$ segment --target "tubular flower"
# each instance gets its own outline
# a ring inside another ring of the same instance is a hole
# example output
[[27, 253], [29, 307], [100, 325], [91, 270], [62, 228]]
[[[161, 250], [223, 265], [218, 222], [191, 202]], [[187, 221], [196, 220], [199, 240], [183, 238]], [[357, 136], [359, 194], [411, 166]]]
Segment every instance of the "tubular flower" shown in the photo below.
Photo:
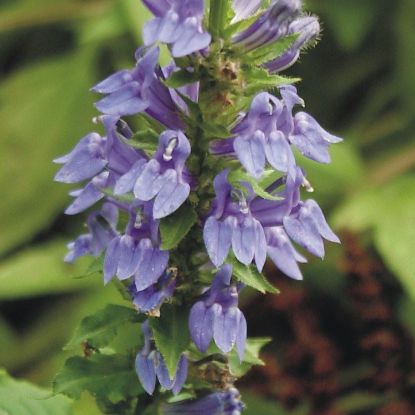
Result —
[[230, 351], [235, 345], [241, 361], [244, 355], [247, 332], [246, 319], [238, 307], [238, 294], [242, 286], [231, 283], [232, 269], [231, 265], [224, 265], [216, 275], [212, 285], [193, 306], [190, 313], [189, 322], [189, 327], [192, 338], [198, 349], [202, 352], [206, 351], [213, 338], [219, 349], [226, 353]]
[[171, 45], [171, 52], [173, 57], [181, 57], [206, 48], [208, 47], [211, 41], [211, 35], [203, 31], [202, 24], [204, 9], [204, 0], [143, 0], [144, 3], [155, 16], [155, 18], [146, 23], [143, 30], [143, 38], [145, 45], [149, 46], [158, 41]]
[[235, 388], [233, 387], [227, 390], [210, 394], [196, 400], [190, 400], [169, 404], [162, 405], [161, 412], [164, 415], [240, 415], [245, 408], [245, 406], [241, 400], [240, 392]]
[[138, 377], [144, 389], [148, 394], [152, 395], [155, 389], [157, 378], [161, 385], [161, 386], [168, 390], [172, 390], [173, 394], [178, 394], [182, 388], [187, 378], [188, 366], [187, 358], [183, 355], [181, 356], [176, 369], [175, 375], [173, 379], [170, 378], [169, 373], [163, 358], [159, 352], [154, 347], [152, 340], [152, 333], [147, 321], [141, 325], [144, 336], [144, 347], [138, 354], [136, 358], [135, 365]]

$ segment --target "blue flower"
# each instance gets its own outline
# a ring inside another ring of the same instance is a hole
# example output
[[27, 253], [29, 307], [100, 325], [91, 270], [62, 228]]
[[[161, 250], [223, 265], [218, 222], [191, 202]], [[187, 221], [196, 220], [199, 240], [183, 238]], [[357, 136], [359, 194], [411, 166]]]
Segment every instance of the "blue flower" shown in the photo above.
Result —
[[202, 24], [204, 12], [204, 0], [143, 0], [144, 3], [155, 16], [155, 18], [146, 23], [143, 30], [143, 38], [145, 45], [149, 46], [158, 41], [171, 45], [171, 52], [173, 57], [181, 57], [206, 48], [208, 47], [211, 41], [211, 35], [203, 31]]
[[236, 388], [232, 387], [224, 391], [212, 393], [198, 399], [190, 400], [174, 403], [166, 403], [161, 406], [161, 414], [166, 415], [240, 415], [245, 408], [245, 406], [241, 400], [240, 392]]
[[187, 198], [190, 192], [190, 180], [189, 176], [185, 170], [185, 163], [191, 151], [190, 144], [185, 135], [180, 131], [167, 130], [160, 135], [158, 149], [153, 158], [145, 163], [139, 161], [122, 177], [117, 182], [115, 188], [115, 194], [120, 195], [133, 190], [137, 199], [144, 201], [149, 201], [154, 199], [153, 216], [156, 220], [169, 215], [179, 208]]
[[201, 352], [205, 352], [213, 338], [217, 346], [226, 354], [236, 345], [237, 353], [242, 361], [245, 349], [247, 331], [247, 327], [245, 317], [238, 307], [238, 294], [241, 287], [231, 283], [232, 269], [231, 265], [224, 265], [216, 275], [212, 285], [193, 306], [190, 312], [189, 323], [190, 334], [195, 344]]
[[147, 321], [141, 325], [144, 336], [144, 347], [138, 354], [136, 358], [135, 365], [138, 377], [144, 389], [148, 394], [152, 395], [155, 389], [157, 378], [161, 385], [161, 386], [168, 390], [172, 390], [173, 394], [178, 394], [182, 388], [186, 380], [188, 371], [188, 363], [187, 359], [183, 354], [181, 356], [176, 369], [174, 379], [170, 378], [169, 373], [164, 360], [160, 353], [155, 348], [152, 339], [152, 332]]

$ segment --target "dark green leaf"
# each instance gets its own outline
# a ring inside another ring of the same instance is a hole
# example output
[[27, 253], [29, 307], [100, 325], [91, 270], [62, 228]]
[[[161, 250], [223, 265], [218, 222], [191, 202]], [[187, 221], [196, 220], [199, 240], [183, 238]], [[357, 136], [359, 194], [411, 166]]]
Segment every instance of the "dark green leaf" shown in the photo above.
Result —
[[164, 305], [161, 311], [161, 317], [151, 319], [150, 324], [153, 330], [154, 339], [157, 347], [164, 359], [171, 378], [173, 378], [175, 373], [178, 362], [182, 353], [185, 351], [189, 344], [190, 340], [188, 328], [188, 310], [171, 305]]
[[160, 221], [160, 231], [162, 243], [161, 248], [164, 250], [169, 250], [174, 249], [187, 234], [190, 230], [197, 220], [197, 215], [192, 205], [184, 204], [181, 208], [168, 217], [164, 218]]
[[62, 396], [51, 396], [50, 392], [23, 381], [18, 381], [11, 378], [4, 370], [0, 369], [0, 415], [72, 415], [71, 403], [68, 399]]
[[55, 393], [62, 393], [74, 399], [79, 399], [82, 391], [88, 391], [99, 399], [101, 397], [106, 398], [113, 402], [117, 402], [121, 400], [136, 396], [143, 392], [134, 369], [134, 360], [118, 354], [104, 355], [106, 354], [93, 354], [90, 358], [85, 358], [76, 356], [70, 358], [66, 361], [64, 366], [54, 379], [53, 388]]
[[[86, 342], [91, 346], [95, 348], [100, 348], [108, 345], [113, 340], [116, 335], [118, 330], [122, 328], [123, 325], [130, 322], [139, 322], [145, 319], [134, 309], [118, 305], [109, 304], [104, 309], [100, 310], [93, 315], [84, 318], [70, 341], [65, 347], [65, 349], [70, 349], [79, 347], [81, 343]], [[139, 330], [137, 326], [137, 334]]]
[[279, 291], [267, 280], [263, 274], [257, 271], [257, 269], [252, 266], [247, 266], [241, 263], [235, 259], [232, 260], [233, 270], [233, 274], [238, 280], [251, 287], [254, 288], [262, 293], [268, 292], [273, 293], [278, 293]]
[[174, 88], [178, 88], [195, 82], [199, 81], [199, 74], [182, 69], [182, 70], [177, 71], [172, 73], [172, 75], [167, 79], [163, 82], [169, 87]]

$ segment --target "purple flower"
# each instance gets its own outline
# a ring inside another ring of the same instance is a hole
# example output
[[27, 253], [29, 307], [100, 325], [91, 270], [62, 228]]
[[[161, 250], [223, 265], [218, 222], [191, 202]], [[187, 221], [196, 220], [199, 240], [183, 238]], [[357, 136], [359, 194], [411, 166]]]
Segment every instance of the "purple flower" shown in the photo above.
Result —
[[245, 406], [241, 400], [240, 392], [236, 388], [232, 387], [225, 391], [223, 391], [212, 393], [196, 400], [189, 400], [173, 403], [164, 403], [161, 408], [161, 413], [164, 415], [240, 415], [245, 408]]
[[310, 199], [304, 202], [300, 202], [291, 213], [290, 215], [285, 217], [283, 223], [286, 231], [290, 238], [314, 255], [323, 258], [324, 256], [324, 249], [323, 238], [336, 243], [340, 243], [339, 239], [333, 232], [328, 225], [321, 209], [315, 201]]
[[137, 291], [142, 291], [155, 284], [163, 273], [167, 266], [169, 257], [169, 252], [160, 249], [160, 239], [158, 229], [159, 223], [152, 218], [152, 213], [153, 207], [151, 202], [143, 203], [138, 201], [130, 207], [130, 219], [124, 235], [117, 234], [110, 242], [107, 249], [104, 262], [104, 282], [107, 283], [115, 276], [120, 280], [125, 280], [133, 276], [135, 287]]
[[162, 73], [158, 66], [159, 51], [158, 48], [151, 48], [146, 52], [142, 48], [137, 50], [136, 54], [137, 64], [133, 70], [123, 70], [119, 71], [102, 81], [92, 88], [93, 91], [107, 95], [96, 103], [96, 108], [104, 114], [123, 116], [145, 112], [167, 127], [170, 128], [182, 128], [183, 124], [178, 115], [177, 109], [170, 95], [168, 88], [163, 85], [159, 78], [164, 78]]
[[[293, 120], [290, 105], [291, 101], [287, 104], [284, 99], [281, 100], [268, 93], [264, 92], [257, 95], [253, 100], [250, 108], [247, 114], [234, 129], [233, 132], [236, 136], [233, 144], [235, 153], [242, 164], [248, 172], [254, 177], [259, 177], [263, 174], [266, 159], [276, 170], [286, 172], [296, 164], [289, 143], [288, 138], [293, 128]], [[296, 94], [295, 87], [285, 87], [290, 89], [292, 94]], [[297, 104], [302, 102], [298, 96]]]
[[231, 22], [234, 23], [247, 18], [250, 16], [261, 6], [262, 0], [233, 0], [232, 6], [235, 14]]
[[95, 211], [89, 214], [87, 222], [89, 233], [81, 235], [74, 241], [69, 243], [68, 246], [69, 251], [65, 258], [65, 262], [74, 262], [79, 256], [91, 255], [96, 256], [100, 255], [117, 233], [116, 228], [118, 220], [118, 210], [112, 203], [104, 203], [100, 211]]
[[195, 344], [201, 352], [205, 352], [213, 338], [217, 346], [226, 354], [236, 345], [237, 353], [242, 361], [245, 349], [247, 333], [246, 319], [238, 307], [238, 293], [242, 286], [231, 283], [232, 267], [226, 264], [219, 271], [216, 275], [212, 285], [193, 306], [190, 312], [189, 323], [190, 334]]
[[293, 133], [290, 137], [290, 141], [294, 144], [303, 155], [311, 159], [321, 163], [330, 163], [331, 159], [328, 150], [330, 144], [342, 142], [342, 139], [330, 134], [322, 128], [312, 116], [304, 112], [298, 112], [294, 118], [294, 129]]
[[266, 244], [264, 232], [262, 225], [252, 214], [249, 208], [249, 202], [253, 197], [252, 192], [248, 199], [245, 196], [241, 190], [237, 190], [232, 188], [227, 179], [229, 170], [224, 170], [214, 178], [214, 184], [216, 195], [212, 215], [208, 217], [205, 223], [203, 232], [204, 240], [209, 256], [214, 265], [218, 267], [225, 261], [231, 246], [236, 257], [239, 261], [245, 264], [250, 264], [254, 258], [258, 269], [262, 270], [266, 257]]
[[316, 40], [320, 32], [320, 25], [318, 19], [314, 16], [305, 16], [297, 19], [289, 24], [287, 35], [298, 33], [298, 37], [290, 48], [277, 58], [269, 62], [264, 66], [271, 72], [279, 72], [293, 65], [299, 58], [301, 49], [312, 41]]
[[246, 29], [241, 32], [236, 34], [232, 39], [233, 43], [244, 48], [246, 51], [250, 51], [254, 49], [274, 42], [287, 34], [289, 25], [299, 14], [301, 9], [302, 4], [301, 0], [274, 0], [270, 7], [251, 25]]
[[149, 201], [154, 199], [153, 216], [156, 220], [169, 215], [179, 208], [187, 198], [190, 192], [189, 178], [185, 171], [185, 163], [191, 151], [190, 144], [185, 135], [180, 131], [167, 130], [160, 135], [158, 149], [153, 158], [144, 164], [140, 161], [136, 164], [123, 176], [117, 182], [115, 188], [115, 194], [120, 195], [133, 190], [137, 199], [144, 201]]
[[139, 312], [147, 313], [153, 316], [160, 316], [160, 306], [166, 301], [172, 298], [176, 285], [176, 281], [174, 273], [170, 271], [166, 271], [162, 276], [157, 283], [141, 291], [137, 291], [135, 284], [130, 287], [130, 291], [132, 295], [134, 305]]
[[213, 154], [222, 155], [234, 153], [250, 175], [256, 178], [260, 178], [265, 169], [266, 161], [275, 169], [285, 173], [293, 170], [296, 162], [290, 145], [294, 145], [305, 156], [321, 163], [331, 162], [328, 151], [329, 145], [343, 140], [328, 133], [308, 114], [304, 112], [298, 112], [293, 116], [293, 108], [297, 105], [304, 105], [304, 101], [298, 96], [296, 88], [290, 84], [279, 88], [282, 99], [277, 98], [269, 93], [263, 92], [255, 96], [248, 113], [244, 115], [233, 130], [234, 137], [223, 140], [218, 140], [211, 145], [210, 149]]
[[202, 25], [204, 10], [204, 0], [143, 0], [144, 3], [155, 16], [155, 18], [146, 23], [143, 30], [143, 38], [145, 45], [149, 46], [158, 41], [171, 45], [171, 50], [173, 57], [181, 57], [206, 48], [208, 47], [211, 41], [211, 35], [203, 31]]
[[177, 366], [175, 375], [173, 379], [170, 378], [169, 373], [163, 358], [159, 352], [155, 348], [152, 339], [152, 333], [147, 321], [142, 324], [142, 329], [144, 336], [144, 347], [138, 354], [136, 358], [135, 365], [138, 377], [144, 389], [148, 394], [152, 395], [155, 389], [156, 383], [156, 379], [158, 379], [162, 387], [168, 390], [172, 390], [174, 395], [178, 394], [186, 381], [188, 369], [188, 362], [186, 357], [182, 354]]

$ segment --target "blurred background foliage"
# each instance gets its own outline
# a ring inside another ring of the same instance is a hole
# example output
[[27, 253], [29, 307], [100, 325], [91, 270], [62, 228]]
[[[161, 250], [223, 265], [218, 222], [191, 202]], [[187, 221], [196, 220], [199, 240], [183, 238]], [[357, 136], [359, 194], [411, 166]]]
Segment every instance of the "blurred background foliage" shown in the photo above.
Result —
[[[66, 243], [79, 233], [83, 225], [80, 218], [65, 217], [62, 213], [69, 200], [65, 186], [54, 183], [53, 178], [56, 169], [51, 160], [71, 149], [80, 137], [92, 129], [93, 95], [87, 91], [92, 85], [116, 69], [133, 66], [133, 52], [140, 43], [140, 28], [149, 15], [138, 0], [0, 0], [0, 187], [3, 193], [0, 202], [0, 365], [17, 378], [23, 378], [46, 388], [65, 357], [62, 347], [69, 338], [79, 320], [110, 302], [121, 302], [114, 287], [103, 288], [99, 275], [81, 278], [91, 261], [81, 261], [73, 267], [62, 263]], [[391, 321], [411, 336], [415, 335], [415, 256], [412, 252], [415, 240], [415, 1], [408, 0], [307, 0], [307, 7], [320, 16], [324, 28], [321, 42], [289, 72], [304, 79], [298, 89], [306, 101], [308, 110], [330, 131], [345, 138], [345, 143], [332, 148], [333, 164], [322, 166], [301, 159], [316, 190], [314, 196], [323, 206], [334, 228], [339, 231], [353, 232], [353, 242], [382, 266], [376, 277], [383, 285], [384, 296], [391, 305]], [[305, 289], [312, 307], [349, 318], [354, 316], [345, 312], [356, 305], [346, 289], [352, 267], [343, 265], [351, 250], [350, 243], [339, 247], [329, 247], [325, 262], [314, 260], [304, 268], [305, 281], [300, 289]], [[333, 413], [369, 414], [369, 408], [380, 405], [373, 393], [363, 386], [349, 398], [341, 397]], [[259, 389], [257, 395], [251, 394], [248, 399], [253, 414], [311, 413], [300, 405], [295, 412], [288, 411], [284, 399], [279, 404]], [[273, 335], [281, 345], [288, 341], [284, 326], [276, 325], [274, 331], [257, 329], [258, 335]], [[85, 396], [75, 408], [75, 413], [93, 415], [98, 412], [89, 397]], [[353, 321], [344, 321], [341, 325], [329, 330], [335, 342], [344, 339], [348, 324], [353, 326]], [[407, 366], [411, 364], [411, 350], [404, 350], [402, 357]], [[70, 413], [68, 402], [57, 404], [63, 414]], [[4, 383], [5, 373], [0, 372], [0, 392], [12, 382]], [[274, 301], [283, 301], [284, 290]], [[394, 411], [395, 415], [415, 413]], [[22, 389], [32, 387], [22, 383]], [[45, 392], [34, 390], [33, 395]]]

